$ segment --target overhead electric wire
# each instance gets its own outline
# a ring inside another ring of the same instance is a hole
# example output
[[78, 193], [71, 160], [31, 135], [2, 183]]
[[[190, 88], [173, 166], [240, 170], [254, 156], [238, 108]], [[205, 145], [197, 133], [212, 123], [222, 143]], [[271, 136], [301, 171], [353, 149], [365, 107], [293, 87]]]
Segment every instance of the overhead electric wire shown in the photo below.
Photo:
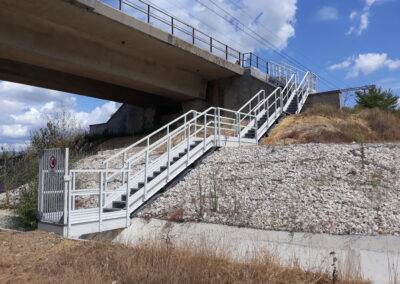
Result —
[[[310, 63], [318, 68], [319, 69], [324, 71], [325, 67], [323, 67], [311, 59], [299, 50], [295, 50], [295, 49], [288, 46], [287, 48], [294, 51], [301, 56]], [[237, 3], [232, 0], [226, 0], [229, 2], [239, 9], [241, 9], [240, 13], [245, 14], [250, 20], [254, 21], [253, 17], [243, 9]], [[259, 24], [264, 28], [272, 35], [277, 39], [281, 41], [283, 41], [283, 39], [273, 31], [270, 29], [265, 25], [261, 23]], [[338, 84], [348, 85], [339, 79], [334, 76], [330, 75]], [[216, 5], [214, 1], [209, 1]]]
[[[299, 66], [304, 69], [308, 70], [312, 70], [297, 60], [293, 58], [285, 53], [278, 50], [276, 48], [271, 42], [264, 38], [256, 32], [253, 30], [249, 28], [233, 15], [217, 4], [212, 0], [207, 0], [210, 2], [219, 9], [221, 10], [238, 23], [242, 26], [247, 29], [258, 37], [269, 45], [273, 51], [293, 64]], [[201, 5], [220, 17], [221, 17], [227, 21], [228, 23], [233, 24], [223, 16], [222, 16], [211, 8], [199, 0], [194, 0], [197, 2]], [[326, 86], [330, 85], [335, 88], [340, 89], [338, 86], [323, 77], [323, 76], [319, 75], [320, 79], [326, 83]], [[256, 38], [245, 31], [241, 28], [238, 28], [241, 30], [251, 37], [259, 42]]]

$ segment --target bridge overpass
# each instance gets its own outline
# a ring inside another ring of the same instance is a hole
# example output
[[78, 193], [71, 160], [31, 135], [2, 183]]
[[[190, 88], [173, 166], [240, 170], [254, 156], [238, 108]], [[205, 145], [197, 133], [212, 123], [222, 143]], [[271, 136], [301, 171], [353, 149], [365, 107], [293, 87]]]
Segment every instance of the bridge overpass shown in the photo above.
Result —
[[[251, 98], [258, 90], [264, 89], [269, 93], [279, 85], [279, 79], [283, 79], [283, 85], [291, 75], [296, 74], [299, 81], [306, 72], [290, 66], [267, 61], [251, 53], [245, 54], [209, 36], [201, 31], [166, 13], [139, 0], [120, 0], [120, 11], [98, 0], [1, 0], [0, 5], [0, 80], [4, 80], [130, 104], [147, 115], [152, 116], [150, 120], [162, 122], [161, 116], [169, 117], [190, 109], [202, 110], [211, 105], [235, 109]], [[125, 13], [124, 8], [136, 11], [133, 16]], [[151, 121], [150, 128], [157, 125]]]
[[111, 7], [97, 0], [76, 0], [72, 1], [56, 0], [2, 0], [0, 4], [0, 79], [122, 102], [140, 104], [153, 104], [161, 98], [180, 101], [206, 98], [207, 83], [214, 80], [243, 74], [243, 68], [235, 63], [225, 60], [207, 51]]

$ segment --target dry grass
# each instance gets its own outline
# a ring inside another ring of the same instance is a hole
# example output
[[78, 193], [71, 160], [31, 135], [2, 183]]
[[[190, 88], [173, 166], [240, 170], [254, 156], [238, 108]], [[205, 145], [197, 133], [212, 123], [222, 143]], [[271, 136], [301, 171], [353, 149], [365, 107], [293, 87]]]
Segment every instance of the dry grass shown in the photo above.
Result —
[[290, 267], [280, 266], [274, 258], [265, 254], [255, 257], [244, 264], [217, 256], [215, 250], [206, 249], [202, 247], [192, 248], [176, 248], [164, 243], [144, 243], [135, 247], [94, 242], [81, 242], [66, 240], [53, 234], [36, 231], [20, 234], [9, 232], [0, 232], [0, 283], [166, 283], [355, 283], [368, 283], [360, 280], [340, 280], [334, 281], [326, 274], [301, 271], [296, 264]]
[[338, 143], [361, 142], [400, 142], [400, 116], [377, 109], [373, 109], [363, 110], [359, 112], [352, 112], [348, 110], [340, 110], [328, 106], [320, 105], [308, 110], [301, 114], [287, 117], [274, 129], [269, 137], [263, 140], [263, 144], [281, 144], [304, 143]]

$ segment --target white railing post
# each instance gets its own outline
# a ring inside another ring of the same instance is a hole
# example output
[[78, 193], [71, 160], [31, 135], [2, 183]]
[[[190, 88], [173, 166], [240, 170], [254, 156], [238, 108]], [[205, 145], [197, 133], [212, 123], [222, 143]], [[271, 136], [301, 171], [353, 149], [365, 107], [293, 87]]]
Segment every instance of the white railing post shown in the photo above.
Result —
[[145, 164], [144, 181], [144, 188], [143, 201], [147, 200], [146, 199], [147, 191], [147, 187], [148, 171], [148, 166], [149, 154], [148, 149], [147, 147], [145, 154]]
[[[126, 227], [129, 227], [130, 212], [129, 208], [130, 202], [130, 187], [129, 183], [130, 177], [130, 170], [129, 168], [127, 174], [126, 192], [126, 223]], [[130, 166], [128, 167], [130, 168]]]
[[99, 180], [100, 184], [99, 195], [99, 232], [103, 231], [102, 230], [102, 223], [103, 199], [103, 187], [104, 183], [103, 178], [103, 173], [101, 172], [99, 173], [100, 177]]
[[[64, 176], [64, 197], [63, 195], [64, 202], [64, 206], [63, 210], [64, 210], [63, 214], [64, 218], [63, 223], [64, 225], [67, 224], [68, 208], [67, 201], [68, 197], [69, 185], [71, 181], [70, 179], [69, 166], [69, 148], [66, 148], [65, 151], [65, 162], [64, 169], [65, 169]], [[41, 180], [43, 181], [43, 177]]]
[[189, 159], [190, 143], [190, 123], [189, 121], [188, 125], [185, 126], [185, 133], [187, 130], [188, 134], [187, 132], [187, 139], [186, 137], [187, 143], [187, 153], [186, 166], [190, 165], [189, 164]]
[[217, 144], [217, 110], [218, 109], [214, 108], [214, 145], [216, 148]]
[[72, 191], [73, 185], [75, 182], [75, 173], [72, 172], [71, 175], [71, 180], [69, 184], [68, 195], [68, 202], [67, 200], [68, 206], [68, 213], [67, 224], [68, 222], [67, 229], [67, 237], [70, 237], [71, 227], [72, 226], [71, 221], [72, 202]]
[[169, 181], [170, 171], [170, 167], [171, 151], [171, 137], [169, 134], [167, 142], [167, 181]]
[[218, 110], [218, 137], [219, 141], [218, 142], [218, 146], [222, 145], [221, 144], [221, 112], [219, 107]]
[[[123, 155], [123, 157], [122, 168], [125, 169], [126, 167], [125, 163], [127, 156], [126, 158], [127, 152], [125, 151]], [[122, 184], [126, 183], [125, 182], [125, 174], [126, 173], [122, 172]]]
[[206, 117], [207, 119], [206, 113], [204, 113], [204, 142], [203, 149], [204, 153], [206, 149], [206, 145], [207, 131], [207, 121]]
[[283, 111], [283, 93], [281, 88], [279, 88], [280, 95], [281, 109], [280, 113], [284, 112]]

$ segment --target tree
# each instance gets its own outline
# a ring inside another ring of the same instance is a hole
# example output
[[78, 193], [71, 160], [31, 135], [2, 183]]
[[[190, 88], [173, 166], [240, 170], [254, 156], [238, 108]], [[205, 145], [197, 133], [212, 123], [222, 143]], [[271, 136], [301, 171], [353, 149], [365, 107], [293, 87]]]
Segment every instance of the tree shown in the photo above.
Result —
[[360, 91], [356, 92], [356, 102], [358, 107], [365, 108], [378, 108], [387, 111], [394, 111], [398, 105], [399, 97], [393, 94], [391, 90], [383, 90], [374, 86], [374, 87], [369, 88], [367, 94]]

